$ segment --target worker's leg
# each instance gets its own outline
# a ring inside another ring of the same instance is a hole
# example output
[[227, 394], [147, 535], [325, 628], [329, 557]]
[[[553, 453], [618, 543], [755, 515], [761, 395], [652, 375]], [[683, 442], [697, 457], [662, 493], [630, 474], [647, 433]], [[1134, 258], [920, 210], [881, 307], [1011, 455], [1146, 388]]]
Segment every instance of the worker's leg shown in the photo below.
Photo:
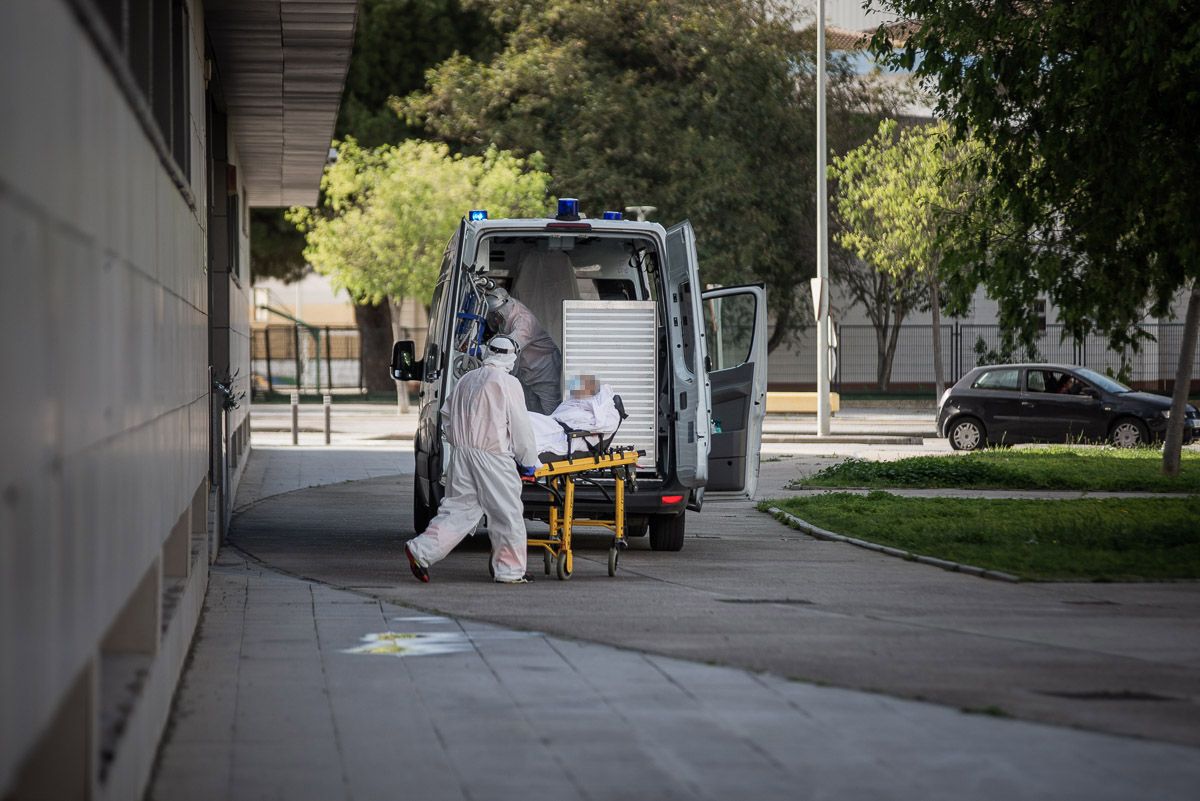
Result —
[[447, 481], [446, 493], [440, 505], [438, 514], [429, 524], [424, 533], [409, 541], [408, 548], [419, 564], [428, 567], [441, 560], [475, 528], [484, 512], [480, 505], [472, 465], [469, 459], [463, 457], [463, 449], [455, 449], [451, 457]]
[[497, 581], [509, 581], [523, 577], [526, 572], [527, 536], [523, 518], [523, 505], [521, 499], [521, 483], [511, 458], [476, 452], [480, 458], [479, 471], [479, 499], [488, 520], [488, 530], [492, 545], [492, 566]]

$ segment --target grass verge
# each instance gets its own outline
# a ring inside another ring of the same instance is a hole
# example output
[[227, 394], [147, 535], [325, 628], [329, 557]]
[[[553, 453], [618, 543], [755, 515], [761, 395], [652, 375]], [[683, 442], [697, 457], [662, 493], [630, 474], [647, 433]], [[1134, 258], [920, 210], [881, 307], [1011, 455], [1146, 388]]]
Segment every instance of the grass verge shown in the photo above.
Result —
[[794, 487], [942, 488], [1108, 491], [1200, 492], [1200, 452], [1188, 451], [1183, 452], [1180, 475], [1171, 477], [1161, 474], [1162, 451], [1151, 448], [1125, 449], [1101, 447], [1055, 447], [991, 450], [961, 455], [920, 456], [885, 462], [852, 459], [824, 469], [810, 477], [793, 482]]
[[760, 511], [774, 505], [820, 528], [919, 554], [1014, 574], [1026, 579], [1110, 581], [1200, 579], [1200, 497], [1161, 499], [1018, 500], [1004, 499], [906, 498], [875, 490], [867, 495], [839, 493], [761, 502]]

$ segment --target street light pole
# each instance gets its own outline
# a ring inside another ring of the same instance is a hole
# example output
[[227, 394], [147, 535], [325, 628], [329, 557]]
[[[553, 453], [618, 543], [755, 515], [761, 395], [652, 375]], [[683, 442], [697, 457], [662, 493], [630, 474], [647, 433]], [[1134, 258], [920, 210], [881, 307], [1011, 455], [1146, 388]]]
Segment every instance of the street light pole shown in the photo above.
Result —
[[830, 435], [831, 404], [830, 399], [829, 317], [829, 293], [826, 160], [826, 105], [825, 101], [826, 65], [825, 34], [825, 0], [818, 0], [817, 40], [817, 279], [813, 292], [817, 329], [817, 386], [818, 436]]

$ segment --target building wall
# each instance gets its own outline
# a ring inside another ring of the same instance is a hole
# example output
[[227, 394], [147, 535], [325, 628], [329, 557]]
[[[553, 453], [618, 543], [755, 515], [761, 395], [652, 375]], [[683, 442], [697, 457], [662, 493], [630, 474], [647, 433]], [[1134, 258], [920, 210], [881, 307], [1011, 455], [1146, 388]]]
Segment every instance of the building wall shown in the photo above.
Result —
[[[190, 192], [177, 187], [169, 169], [86, 26], [80, 4], [66, 0], [8, 0], [0, 5], [0, 98], [4, 99], [0, 138], [0, 364], [8, 385], [0, 395], [0, 730], [0, 797], [139, 797], [204, 596], [210, 548], [207, 221], [203, 8], [190, 0], [189, 86]], [[230, 291], [229, 320], [231, 363], [248, 379], [248, 286]], [[232, 418], [232, 429], [243, 424], [248, 401]]]

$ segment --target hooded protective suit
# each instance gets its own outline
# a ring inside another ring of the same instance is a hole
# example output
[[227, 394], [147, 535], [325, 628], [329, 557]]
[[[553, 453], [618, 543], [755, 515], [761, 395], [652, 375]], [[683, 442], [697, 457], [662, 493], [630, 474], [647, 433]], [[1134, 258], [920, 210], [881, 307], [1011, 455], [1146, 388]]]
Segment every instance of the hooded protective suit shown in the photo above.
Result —
[[554, 340], [530, 310], [519, 301], [513, 298], [501, 287], [488, 296], [488, 325], [498, 333], [512, 337], [521, 346], [514, 373], [523, 388], [526, 408], [531, 411], [549, 415], [562, 399], [561, 384], [562, 360], [560, 351]]
[[[492, 565], [496, 581], [515, 581], [526, 573], [526, 529], [522, 518], [521, 483], [514, 461], [530, 467], [539, 466], [535, 440], [523, 402], [521, 385], [510, 373], [516, 360], [516, 346], [504, 337], [494, 337], [482, 366], [465, 374], [454, 387], [442, 410], [442, 423], [451, 447], [445, 495], [437, 514], [424, 533], [408, 542], [408, 550], [417, 563], [426, 568], [442, 559], [487, 516], [488, 530], [492, 543]], [[507, 353], [493, 350], [497, 347], [511, 347]]]

